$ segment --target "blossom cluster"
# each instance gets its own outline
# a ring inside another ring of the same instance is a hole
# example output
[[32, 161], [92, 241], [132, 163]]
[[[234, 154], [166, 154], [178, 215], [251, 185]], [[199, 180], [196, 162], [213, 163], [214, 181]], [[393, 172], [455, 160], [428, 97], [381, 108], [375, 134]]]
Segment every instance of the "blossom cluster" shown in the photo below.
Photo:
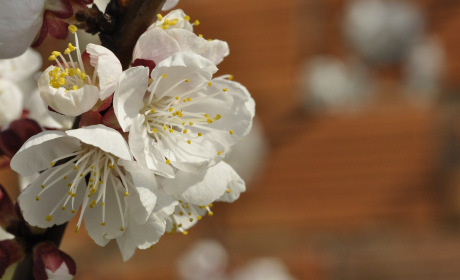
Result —
[[217, 66], [229, 53], [228, 43], [220, 40], [207, 40], [192, 31], [201, 22], [193, 20], [181, 10], [174, 10], [165, 16], [157, 15], [157, 20], [140, 36], [134, 49], [131, 66], [124, 71], [118, 58], [108, 48], [90, 43], [84, 50], [79, 47], [76, 25], [68, 24], [68, 30], [75, 35], [75, 41], [68, 44], [66, 49], [52, 52], [48, 58], [52, 64], [38, 78], [39, 95], [48, 109], [46, 113], [68, 119], [77, 118], [79, 128], [73, 129], [63, 125], [53, 127], [41, 126], [43, 131], [29, 138], [11, 159], [11, 168], [23, 176], [38, 176], [20, 195], [18, 201], [23, 217], [30, 225], [45, 228], [66, 223], [78, 214], [75, 232], [79, 232], [83, 223], [91, 238], [100, 246], [105, 246], [110, 240], [115, 239], [125, 260], [133, 255], [136, 248], [147, 249], [154, 245], [165, 232], [179, 232], [184, 234], [206, 215], [213, 216], [212, 206], [216, 201], [233, 202], [245, 191], [245, 183], [223, 159], [233, 146], [249, 133], [255, 112], [255, 104], [247, 89], [228, 75], [216, 76]]

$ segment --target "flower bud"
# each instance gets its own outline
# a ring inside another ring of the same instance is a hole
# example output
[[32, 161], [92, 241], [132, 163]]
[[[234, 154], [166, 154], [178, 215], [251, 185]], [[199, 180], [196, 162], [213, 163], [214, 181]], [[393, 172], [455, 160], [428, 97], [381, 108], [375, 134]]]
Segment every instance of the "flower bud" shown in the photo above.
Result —
[[19, 261], [23, 256], [23, 251], [21, 247], [17, 242], [16, 240], [3, 240], [5, 241], [0, 241], [0, 277], [2, 277], [5, 272], [5, 271], [10, 265], [15, 263]]
[[70, 256], [56, 248], [51, 242], [44, 242], [37, 245], [34, 249], [34, 259], [33, 274], [36, 280], [58, 279], [67, 280], [73, 279], [76, 272], [76, 265], [74, 261]]
[[11, 122], [4, 130], [0, 132], [0, 148], [5, 155], [11, 158], [29, 138], [43, 131], [36, 121], [29, 119], [21, 119]]
[[18, 219], [17, 215], [16, 214], [14, 205], [8, 194], [1, 184], [0, 186], [0, 226], [4, 228], [4, 229], [8, 228], [11, 224], [12, 220], [14, 220]]

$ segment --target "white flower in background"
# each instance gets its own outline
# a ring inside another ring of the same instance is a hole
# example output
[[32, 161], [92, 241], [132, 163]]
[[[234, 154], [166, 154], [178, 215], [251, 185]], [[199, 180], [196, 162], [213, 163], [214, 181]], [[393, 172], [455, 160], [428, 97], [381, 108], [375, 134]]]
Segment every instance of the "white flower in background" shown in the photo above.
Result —
[[173, 8], [178, 4], [179, 0], [166, 0], [165, 4], [163, 6], [162, 10], [164, 11], [169, 10]]
[[268, 140], [264, 134], [262, 124], [255, 118], [250, 132], [237, 143], [231, 150], [224, 159], [226, 163], [230, 165], [243, 180], [244, 180], [248, 186], [250, 183], [257, 175], [263, 169], [265, 161], [267, 157], [269, 148]]
[[174, 179], [162, 179], [161, 184], [164, 191], [179, 202], [174, 212], [167, 220], [167, 227], [166, 231], [171, 233], [180, 232], [187, 235], [187, 230], [194, 225], [206, 215], [213, 216], [212, 210], [213, 202], [218, 201], [227, 202], [231, 203], [238, 199], [241, 193], [245, 191], [245, 183], [231, 167], [224, 162], [219, 162], [218, 164], [203, 171], [197, 174], [193, 174], [181, 171], [177, 171]]
[[216, 66], [210, 61], [198, 55], [190, 53], [177, 53], [158, 64], [152, 72], [149, 79], [149, 69], [141, 66], [128, 69], [121, 75], [119, 84], [114, 96], [114, 110], [123, 131], [129, 132], [129, 142], [132, 153], [138, 162], [154, 171], [172, 175], [173, 170], [169, 164], [184, 171], [197, 173], [219, 162], [224, 156], [226, 151], [248, 133], [251, 127], [255, 109], [254, 101], [246, 89], [241, 84], [220, 78], [212, 80], [212, 76], [217, 70]]
[[13, 1], [0, 1], [0, 58], [10, 58], [18, 56], [24, 53], [34, 42], [34, 46], [39, 46], [48, 34], [57, 39], [65, 39], [67, 36], [67, 28], [68, 24], [62, 19], [69, 19], [71, 22], [71, 16], [74, 15], [74, 9], [79, 10], [83, 10], [87, 9], [86, 5], [92, 3], [92, 0], [15, 0]]
[[[118, 165], [119, 160], [132, 161], [128, 145], [118, 132], [102, 125], [96, 125], [64, 132], [58, 131], [46, 131], [30, 138], [21, 148], [11, 160], [11, 168], [24, 176], [29, 176], [37, 172], [44, 170], [36, 180], [22, 192], [18, 199], [25, 220], [31, 225], [45, 228], [65, 223], [73, 217], [78, 209], [82, 205], [81, 213], [76, 228], [78, 233], [84, 216], [85, 226], [89, 234], [97, 244], [103, 246], [107, 244], [109, 240], [121, 236], [128, 225], [126, 218], [128, 210], [135, 211], [139, 220], [146, 221], [155, 202], [156, 198], [154, 194], [147, 195], [150, 186], [134, 186], [132, 181]], [[129, 192], [139, 192], [138, 188], [142, 189], [144, 195], [138, 199], [134, 205], [130, 205]], [[60, 164], [65, 158], [69, 161]]]
[[0, 79], [0, 128], [8, 124], [8, 123], [21, 117], [23, 110], [23, 95], [21, 91], [18, 86], [14, 83], [5, 79]]
[[10, 59], [0, 59], [0, 79], [6, 79], [17, 83], [21, 83], [26, 79], [32, 77], [40, 68], [42, 64], [42, 60], [40, 54], [34, 50], [29, 47], [25, 52], [25, 53], [17, 57]]
[[140, 36], [133, 52], [133, 59], [136, 64], [136, 59], [151, 61], [157, 64], [174, 54], [180, 52], [191, 52], [202, 56], [210, 60], [216, 65], [220, 63], [225, 57], [229, 55], [229, 48], [226, 42], [218, 40], [207, 40], [193, 33], [193, 25], [199, 25], [199, 20], [192, 23], [189, 22], [190, 18], [181, 10], [175, 10], [163, 17], [158, 15], [159, 20], [150, 26], [148, 30]]
[[[63, 54], [68, 54], [69, 60], [68, 62], [60, 52], [54, 51], [49, 58], [51, 61], [55, 61], [57, 65], [48, 67], [39, 79], [38, 84], [41, 96], [51, 108], [60, 113], [69, 116], [77, 116], [92, 109], [113, 94], [118, 83], [118, 79], [122, 72], [122, 68], [120, 63], [116, 56], [109, 50], [101, 46], [89, 44], [86, 49], [88, 55], [82, 56], [79, 48], [78, 39], [76, 32], [77, 28], [72, 25], [68, 29], [75, 34], [76, 47], [69, 43], [68, 47]], [[77, 61], [74, 62], [70, 53], [74, 51], [77, 53]]]
[[225, 248], [217, 241], [204, 239], [196, 243], [186, 252], [180, 257], [177, 263], [180, 278], [184, 280], [220, 280], [229, 279], [226, 275], [226, 270], [229, 257]]
[[255, 260], [243, 267], [236, 270], [232, 278], [234, 280], [294, 280], [295, 278], [290, 274], [288, 270], [283, 263], [279, 260], [275, 258], [261, 258]]
[[405, 82], [408, 89], [408, 93], [413, 96], [415, 101], [433, 101], [440, 89], [441, 85], [441, 80], [444, 73], [445, 53], [441, 43], [435, 38], [427, 38], [412, 47], [407, 56], [405, 64]]
[[304, 108], [311, 112], [320, 112], [325, 111], [333, 114], [358, 109], [371, 101], [373, 97], [371, 87], [371, 83], [368, 75], [368, 71], [358, 64], [346, 64], [340, 60], [333, 57], [321, 56], [310, 59], [307, 61], [301, 70], [299, 79]]
[[344, 31], [346, 37], [351, 45], [365, 58], [370, 61], [380, 63], [391, 62], [400, 60], [407, 51], [410, 46], [420, 38], [423, 33], [424, 27], [424, 21], [420, 12], [414, 4], [408, 2], [398, 1], [361, 0], [350, 2], [345, 12]]

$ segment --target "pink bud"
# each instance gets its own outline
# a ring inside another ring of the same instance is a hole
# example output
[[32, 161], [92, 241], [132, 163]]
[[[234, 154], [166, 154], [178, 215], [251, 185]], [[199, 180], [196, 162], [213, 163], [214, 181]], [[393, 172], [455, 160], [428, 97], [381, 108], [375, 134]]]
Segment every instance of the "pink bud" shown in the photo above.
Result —
[[16, 214], [15, 207], [13, 203], [5, 189], [4, 189], [2, 185], [0, 185], [0, 226], [6, 229], [11, 225], [13, 220], [18, 220], [18, 218]]
[[22, 259], [23, 255], [23, 251], [21, 247], [17, 242], [16, 240], [3, 240], [5, 241], [0, 241], [0, 277], [2, 277], [5, 271], [10, 265], [15, 263]]
[[76, 265], [73, 259], [68, 255], [56, 248], [53, 243], [49, 242], [43, 242], [34, 247], [34, 259], [33, 274], [36, 280], [58, 279], [67, 280], [73, 279], [76, 272]]
[[36, 121], [29, 119], [22, 119], [11, 122], [0, 134], [0, 148], [6, 156], [12, 158], [14, 155], [27, 140], [31, 137], [43, 131]]

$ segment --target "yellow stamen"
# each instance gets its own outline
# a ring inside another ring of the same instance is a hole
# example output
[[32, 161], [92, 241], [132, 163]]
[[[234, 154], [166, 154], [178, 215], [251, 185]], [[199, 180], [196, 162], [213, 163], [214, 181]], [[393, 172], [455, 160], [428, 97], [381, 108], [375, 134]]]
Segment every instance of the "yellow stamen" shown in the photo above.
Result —
[[52, 216], [51, 215], [47, 215], [45, 218], [46, 221], [50, 222], [52, 220]]
[[69, 25], [68, 30], [72, 33], [74, 34], [78, 29], [75, 25]]

